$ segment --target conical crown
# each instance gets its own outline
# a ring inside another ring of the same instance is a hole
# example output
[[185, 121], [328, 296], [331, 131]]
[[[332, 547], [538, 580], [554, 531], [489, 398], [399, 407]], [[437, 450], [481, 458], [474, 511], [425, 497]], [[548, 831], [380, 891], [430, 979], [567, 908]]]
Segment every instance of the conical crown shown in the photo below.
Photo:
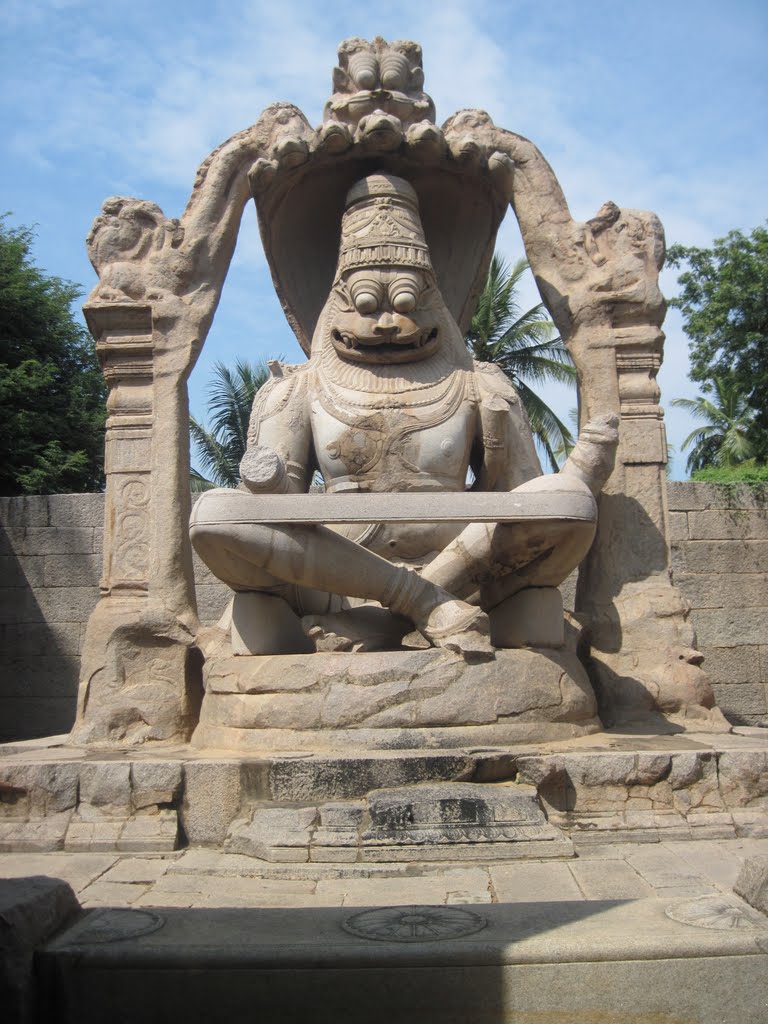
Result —
[[402, 178], [384, 173], [376, 173], [357, 182], [347, 194], [341, 230], [341, 240], [337, 276], [350, 269], [371, 266], [403, 266], [432, 271], [429, 252], [420, 218], [418, 198], [412, 186]]

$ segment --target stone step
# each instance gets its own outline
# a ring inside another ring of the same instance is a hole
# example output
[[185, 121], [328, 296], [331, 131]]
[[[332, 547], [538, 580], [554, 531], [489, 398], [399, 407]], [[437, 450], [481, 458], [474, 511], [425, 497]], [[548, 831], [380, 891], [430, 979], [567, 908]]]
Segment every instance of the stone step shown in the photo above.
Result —
[[[557, 836], [562, 845], [556, 856], [570, 855], [570, 846], [615, 840], [636, 842], [768, 836], [768, 730], [746, 730], [743, 735], [638, 737], [604, 733], [558, 744], [425, 751], [299, 752], [268, 755], [203, 754], [187, 746], [119, 752], [18, 744], [0, 754], [0, 851], [168, 852], [182, 845], [220, 847], [250, 827], [257, 813], [279, 811], [296, 819], [293, 829], [342, 834], [354, 842], [270, 843], [272, 849], [295, 847], [288, 859], [310, 861], [313, 855], [346, 859], [431, 859], [408, 851], [408, 843], [378, 842], [373, 834], [360, 841], [350, 835], [350, 822], [361, 809], [370, 816], [372, 795], [380, 790], [409, 789], [420, 799], [426, 786], [442, 785], [483, 787], [484, 796], [499, 808], [512, 792], [534, 791], [543, 813], [536, 835], [518, 827], [515, 836], [474, 832], [472, 815], [450, 824], [445, 817], [454, 811], [435, 811], [430, 824], [441, 823], [442, 839], [430, 843], [411, 829], [410, 846], [430, 846], [437, 857], [483, 859], [552, 856]], [[455, 837], [464, 828], [462, 855], [446, 853], [449, 831]], [[515, 823], [493, 812], [496, 823]], [[349, 819], [342, 827], [337, 815], [346, 814]], [[252, 844], [251, 855], [266, 856]]]
[[574, 855], [572, 843], [547, 821], [534, 787], [513, 785], [443, 782], [372, 790], [365, 800], [338, 802], [298, 808], [255, 805], [245, 817], [233, 823], [224, 845], [226, 850], [270, 861], [358, 862], [494, 860], [533, 857], [554, 858]]
[[158, 910], [100, 909], [89, 912], [38, 954], [37, 967], [45, 1002], [41, 1021], [62, 1024], [183, 1021], [187, 1024], [306, 1021], [416, 1024], [472, 1022], [476, 1024], [595, 1024], [599, 1022], [715, 1024], [763, 1024], [768, 997], [768, 920], [733, 895], [693, 898], [502, 904], [475, 906], [410, 906], [362, 908]]

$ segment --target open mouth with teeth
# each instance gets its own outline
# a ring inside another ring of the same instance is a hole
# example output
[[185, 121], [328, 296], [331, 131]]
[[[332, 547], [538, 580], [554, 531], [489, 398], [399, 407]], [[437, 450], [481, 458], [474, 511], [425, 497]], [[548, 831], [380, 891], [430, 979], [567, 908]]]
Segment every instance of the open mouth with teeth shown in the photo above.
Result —
[[438, 347], [438, 328], [433, 328], [405, 336], [398, 333], [393, 333], [384, 335], [360, 336], [337, 328], [332, 331], [332, 338], [335, 349], [342, 357], [360, 362], [381, 363], [400, 363], [422, 360], [432, 355]]

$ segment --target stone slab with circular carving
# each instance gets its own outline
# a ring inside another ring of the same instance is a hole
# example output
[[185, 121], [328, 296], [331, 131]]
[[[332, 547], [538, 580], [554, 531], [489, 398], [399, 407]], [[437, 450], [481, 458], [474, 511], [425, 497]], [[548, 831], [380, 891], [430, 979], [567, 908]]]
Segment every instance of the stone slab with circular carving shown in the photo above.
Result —
[[768, 925], [760, 916], [749, 908], [742, 906], [723, 897], [715, 896], [706, 896], [669, 906], [665, 912], [668, 917], [680, 923], [696, 927], [717, 930], [742, 929], [763, 930], [768, 931]]
[[360, 937], [377, 941], [394, 942], [410, 942], [437, 941], [460, 938], [480, 931], [487, 926], [487, 919], [473, 912], [454, 907], [412, 905], [399, 907], [386, 907], [363, 911], [345, 920], [342, 925], [345, 931]]
[[163, 927], [165, 920], [161, 915], [153, 911], [122, 908], [105, 908], [92, 911], [84, 920], [73, 928], [67, 935], [68, 944], [86, 945], [103, 944], [132, 939], [153, 933]]

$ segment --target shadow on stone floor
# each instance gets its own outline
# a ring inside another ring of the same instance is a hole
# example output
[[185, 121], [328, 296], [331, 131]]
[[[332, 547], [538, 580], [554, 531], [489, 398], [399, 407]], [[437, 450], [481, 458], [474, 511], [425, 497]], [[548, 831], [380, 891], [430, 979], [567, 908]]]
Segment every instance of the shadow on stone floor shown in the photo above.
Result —
[[136, 1021], [151, 1022], [269, 1021], [400, 1022], [414, 1024], [432, 1020], [497, 1024], [510, 1020], [511, 992], [503, 976], [511, 948], [557, 941], [557, 934], [620, 905], [625, 901], [582, 901], [569, 903], [351, 908], [248, 909], [102, 908], [88, 912], [38, 956], [39, 981], [45, 997], [42, 1021], [59, 1023], [103, 1021], [106, 1006], [111, 1024]]

